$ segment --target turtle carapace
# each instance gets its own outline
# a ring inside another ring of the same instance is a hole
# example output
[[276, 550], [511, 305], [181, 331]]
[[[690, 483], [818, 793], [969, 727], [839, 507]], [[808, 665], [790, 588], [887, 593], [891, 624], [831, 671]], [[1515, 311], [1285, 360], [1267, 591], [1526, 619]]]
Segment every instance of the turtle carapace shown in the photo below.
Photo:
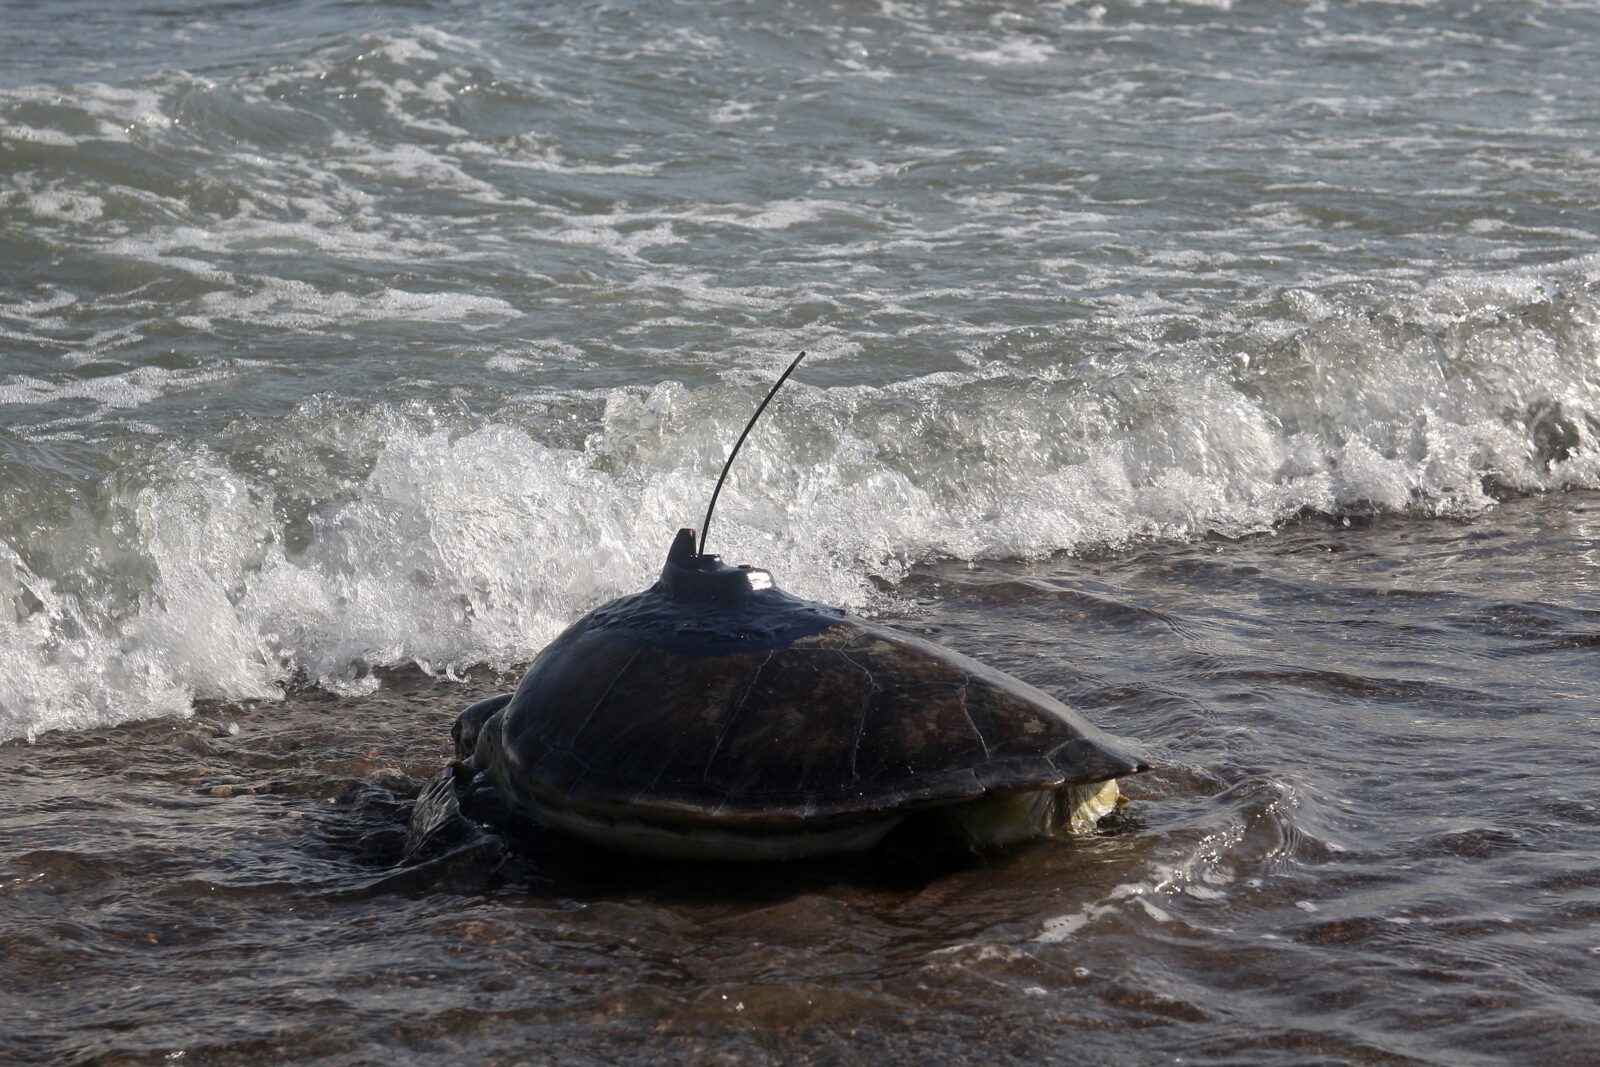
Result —
[[663, 856], [768, 861], [866, 850], [914, 814], [937, 811], [937, 825], [972, 847], [991, 847], [1093, 825], [1117, 802], [1115, 778], [1147, 769], [1143, 759], [1043, 691], [942, 646], [783, 592], [764, 569], [731, 566], [695, 550], [695, 533], [685, 528], [675, 538], [658, 581], [646, 591], [609, 602], [573, 624], [539, 654], [514, 694], [479, 703], [462, 714], [454, 730], [457, 766], [446, 772], [462, 796], [488, 785], [504, 805], [540, 824], [619, 850]]

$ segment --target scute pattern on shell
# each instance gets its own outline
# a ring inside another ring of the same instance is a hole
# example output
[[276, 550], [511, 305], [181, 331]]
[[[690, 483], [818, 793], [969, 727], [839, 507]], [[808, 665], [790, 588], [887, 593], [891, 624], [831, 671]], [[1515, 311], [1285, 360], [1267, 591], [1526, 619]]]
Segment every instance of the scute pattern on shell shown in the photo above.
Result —
[[[950, 803], [992, 792], [1014, 792], [1102, 780], [1144, 769], [1142, 760], [1047, 694], [949, 649], [827, 608], [817, 627], [780, 647], [740, 649], [736, 642], [706, 651], [648, 639], [590, 616], [563, 634], [535, 662], [503, 715], [504, 746], [498, 781], [527, 804], [673, 820], [713, 820], [768, 827], [858, 819]], [[806, 603], [778, 593], [792, 607]]]

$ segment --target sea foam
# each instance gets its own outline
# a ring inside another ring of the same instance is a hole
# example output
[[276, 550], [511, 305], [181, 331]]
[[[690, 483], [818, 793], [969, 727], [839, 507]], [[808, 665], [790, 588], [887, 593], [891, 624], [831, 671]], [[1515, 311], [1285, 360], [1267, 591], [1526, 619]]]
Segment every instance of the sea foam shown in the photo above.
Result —
[[[1225, 345], [1175, 349], [1162, 358], [1095, 358], [1022, 373], [1000, 362], [876, 386], [790, 386], [754, 434], [723, 496], [710, 547], [730, 559], [770, 567], [781, 584], [801, 595], [872, 611], [915, 562], [938, 558], [1030, 558], [1140, 540], [1262, 533], [1303, 511], [1383, 510], [1466, 515], [1493, 506], [1495, 488], [1525, 491], [1600, 485], [1600, 304], [1589, 271], [1555, 284], [1515, 275], [1444, 281], [1393, 307], [1344, 304], [1296, 291], [1281, 294]], [[307, 683], [344, 691], [374, 687], [373, 669], [414, 663], [434, 673], [521, 663], [587, 608], [650, 583], [676, 528], [696, 525], [720, 464], [764, 382], [744, 374], [694, 389], [678, 383], [561, 394], [493, 413], [311, 399], [281, 423], [240, 422], [227, 443], [151, 441], [141, 462], [73, 490], [89, 501], [67, 530], [14, 513], [0, 532], [0, 738], [178, 712], [198, 698], [260, 698]]]

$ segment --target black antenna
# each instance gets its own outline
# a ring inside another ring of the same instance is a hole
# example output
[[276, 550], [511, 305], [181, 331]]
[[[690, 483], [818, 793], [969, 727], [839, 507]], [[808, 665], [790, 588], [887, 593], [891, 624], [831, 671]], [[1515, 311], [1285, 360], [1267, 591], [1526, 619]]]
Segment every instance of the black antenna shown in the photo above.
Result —
[[705, 555], [705, 544], [713, 512], [724, 481], [740, 448], [767, 406], [807, 353], [803, 349], [778, 379], [754, 413], [732, 449], [723, 467], [708, 507], [700, 532], [699, 555]]

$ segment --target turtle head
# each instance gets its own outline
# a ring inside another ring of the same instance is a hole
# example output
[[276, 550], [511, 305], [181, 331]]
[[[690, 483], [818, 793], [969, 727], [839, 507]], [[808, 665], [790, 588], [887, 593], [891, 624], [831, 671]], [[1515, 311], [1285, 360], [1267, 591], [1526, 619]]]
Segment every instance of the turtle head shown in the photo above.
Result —
[[734, 599], [756, 592], [775, 588], [769, 571], [744, 565], [735, 567], [725, 563], [716, 554], [703, 554], [696, 551], [696, 531], [685, 527], [679, 531], [674, 539], [660, 577], [660, 586], [671, 595], [697, 599]]

